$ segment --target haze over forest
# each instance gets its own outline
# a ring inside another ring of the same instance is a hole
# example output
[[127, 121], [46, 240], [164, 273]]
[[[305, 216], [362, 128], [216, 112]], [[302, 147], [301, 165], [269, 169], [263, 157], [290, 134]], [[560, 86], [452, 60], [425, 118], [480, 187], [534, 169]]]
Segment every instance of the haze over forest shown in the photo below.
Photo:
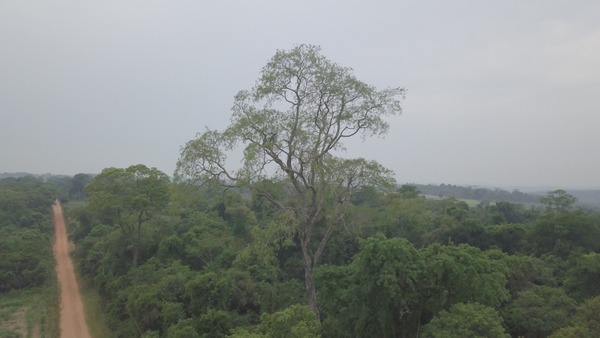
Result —
[[0, 41], [3, 47], [0, 66], [0, 172], [21, 172], [65, 174], [98, 173], [105, 167], [124, 167], [141, 162], [172, 175], [182, 145], [206, 127], [219, 130], [228, 124], [235, 93], [252, 86], [265, 62], [279, 49], [288, 49], [302, 43], [320, 45], [325, 56], [342, 66], [352, 67], [357, 78], [380, 89], [399, 86], [408, 89], [401, 116], [389, 119], [390, 131], [386, 138], [348, 142], [347, 157], [363, 157], [376, 160], [395, 172], [398, 182], [435, 183], [497, 187], [600, 188], [600, 158], [597, 154], [600, 96], [600, 3], [593, 1], [568, 2], [564, 1], [452, 1], [407, 2], [377, 1], [318, 2], [310, 0], [299, 4], [274, 1], [199, 3], [176, 1], [105, 1], [91, 4], [63, 1], [49, 3], [7, 1], [0, 3]]

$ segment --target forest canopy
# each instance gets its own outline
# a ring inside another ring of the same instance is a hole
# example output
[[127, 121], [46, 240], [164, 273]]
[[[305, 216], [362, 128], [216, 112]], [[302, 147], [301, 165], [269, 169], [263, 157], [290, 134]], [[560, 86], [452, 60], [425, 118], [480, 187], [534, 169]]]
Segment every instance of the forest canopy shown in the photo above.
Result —
[[[343, 150], [345, 141], [350, 138], [384, 135], [389, 127], [385, 118], [401, 113], [401, 101], [405, 91], [401, 88], [390, 88], [379, 90], [357, 79], [349, 68], [339, 66], [322, 55], [318, 46], [300, 45], [288, 51], [279, 50], [262, 69], [256, 85], [249, 90], [242, 90], [235, 96], [231, 123], [224, 132], [206, 130], [184, 146], [177, 167], [176, 176], [181, 181], [209, 183], [246, 188], [272, 205], [278, 217], [288, 218], [285, 225], [299, 241], [304, 271], [304, 281], [309, 306], [316, 316], [320, 315], [313, 275], [331, 238], [351, 223], [347, 217], [354, 192], [366, 186], [387, 189], [393, 185], [392, 172], [376, 162], [360, 158], [348, 159], [336, 156], [336, 151]], [[239, 143], [243, 149], [243, 167], [235, 172], [226, 165], [227, 150], [235, 149]], [[282, 188], [278, 195], [263, 186], [262, 181], [275, 181]]]
[[[77, 242], [77, 256], [81, 270], [98, 288], [116, 337], [167, 337], [430, 337], [464, 335], [478, 337], [546, 337], [573, 332], [595, 332], [594, 325], [584, 320], [587, 307], [600, 297], [599, 269], [600, 215], [575, 209], [560, 212], [505, 202], [487, 203], [471, 206], [455, 198], [428, 200], [414, 187], [402, 186], [390, 192], [363, 188], [350, 201], [349, 216], [355, 224], [331, 238], [314, 273], [314, 283], [319, 303], [319, 317], [315, 316], [307, 300], [300, 238], [275, 206], [250, 190], [235, 187], [223, 191], [207, 186], [168, 182], [167, 206], [156, 211], [140, 230], [138, 263], [134, 266], [131, 256], [135, 249], [128, 234], [90, 202], [69, 211], [76, 221], [72, 225], [72, 236]], [[262, 183], [274, 193], [281, 194], [289, 187], [284, 181]], [[151, 189], [136, 198], [144, 200]]]

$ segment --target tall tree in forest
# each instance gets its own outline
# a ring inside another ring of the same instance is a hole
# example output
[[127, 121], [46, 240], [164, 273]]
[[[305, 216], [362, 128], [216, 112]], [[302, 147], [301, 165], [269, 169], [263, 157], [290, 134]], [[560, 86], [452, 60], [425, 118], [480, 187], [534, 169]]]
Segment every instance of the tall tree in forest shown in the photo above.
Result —
[[547, 193], [545, 196], [540, 198], [540, 202], [546, 206], [547, 211], [558, 213], [564, 213], [572, 209], [577, 201], [575, 197], [565, 191], [566, 190], [559, 189]]
[[[389, 126], [383, 118], [401, 113], [400, 102], [406, 92], [401, 87], [379, 90], [356, 79], [349, 68], [341, 67], [321, 55], [319, 46], [300, 45], [288, 51], [278, 51], [264, 67], [255, 86], [249, 90], [240, 91], [235, 97], [231, 124], [223, 132], [207, 130], [183, 146], [175, 175], [181, 181], [214, 182], [253, 189], [256, 195], [266, 199], [283, 215], [297, 236], [303, 259], [305, 283], [309, 307], [319, 316], [313, 273], [331, 236], [343, 223], [353, 192], [363, 185], [383, 186], [392, 183], [391, 172], [376, 162], [360, 159], [343, 159], [333, 154], [345, 149], [342, 141], [355, 136], [367, 137], [386, 134]], [[226, 164], [226, 154], [241, 144], [243, 148], [243, 165], [237, 170], [230, 170]], [[268, 178], [275, 180], [287, 188], [284, 194], [275, 195], [255, 184]]]
[[155, 168], [149, 168], [141, 164], [125, 168], [106, 168], [89, 183], [86, 188], [90, 209], [97, 213], [100, 219], [106, 224], [119, 226], [126, 237], [131, 243], [132, 251], [132, 266], [138, 266], [142, 226], [167, 205], [168, 199], [169, 179], [167, 175]]
[[495, 309], [475, 302], [476, 303], [458, 303], [449, 308], [449, 310], [443, 310], [424, 327], [424, 331], [422, 337], [429, 338], [445, 338], [462, 337], [485, 338], [507, 338], [511, 336], [505, 332], [501, 316]]

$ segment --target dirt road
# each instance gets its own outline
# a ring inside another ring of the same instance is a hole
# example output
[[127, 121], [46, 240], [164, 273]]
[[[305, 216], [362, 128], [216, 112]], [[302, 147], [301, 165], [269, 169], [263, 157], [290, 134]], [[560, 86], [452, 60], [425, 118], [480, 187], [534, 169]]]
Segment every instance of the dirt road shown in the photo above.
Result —
[[60, 322], [61, 338], [90, 338], [89, 330], [85, 319], [81, 297], [74, 270], [72, 261], [69, 255], [69, 243], [61, 206], [58, 199], [53, 206], [55, 230], [55, 236], [54, 253], [57, 264], [57, 277], [61, 293], [61, 305]]

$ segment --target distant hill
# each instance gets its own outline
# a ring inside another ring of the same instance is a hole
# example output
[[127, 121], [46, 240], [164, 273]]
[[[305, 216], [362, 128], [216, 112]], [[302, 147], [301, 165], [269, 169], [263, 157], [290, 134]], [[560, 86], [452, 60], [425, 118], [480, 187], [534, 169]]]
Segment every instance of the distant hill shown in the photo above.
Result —
[[567, 190], [567, 192], [576, 197], [579, 203], [586, 205], [597, 206], [595, 207], [600, 207], [600, 190]]
[[524, 193], [518, 190], [508, 191], [500, 189], [495, 189], [476, 187], [467, 187], [447, 184], [433, 185], [413, 184], [422, 194], [440, 197], [453, 197], [461, 199], [466, 199], [491, 202], [496, 201], [505, 201], [514, 203], [533, 204], [539, 203], [540, 195], [528, 193]]
[[11, 178], [20, 178], [24, 177], [31, 176], [44, 180], [54, 179], [59, 178], [64, 178], [73, 177], [69, 175], [54, 174], [48, 173], [40, 174], [36, 174], [24, 172], [3, 172], [5, 173], [0, 173], [0, 179]]
[[[576, 205], [585, 209], [590, 209], [595, 210], [600, 209], [600, 189], [591, 189], [587, 190], [581, 189], [563, 189], [577, 199]], [[536, 195], [540, 197], [546, 195], [549, 191], [556, 190], [554, 189], [546, 191], [532, 191], [528, 194]]]
[[13, 173], [0, 173], [0, 179], [11, 178], [19, 178], [29, 176], [37, 176], [30, 173], [22, 172], [15, 172]]
[[[465, 199], [483, 201], [505, 201], [513, 203], [534, 204], [538, 204], [540, 197], [548, 193], [548, 191], [540, 191], [524, 193], [518, 190], [509, 191], [497, 188], [495, 189], [476, 187], [468, 187], [447, 184], [435, 185], [412, 184], [425, 195], [435, 196], [443, 198], [446, 197], [453, 197], [461, 199]], [[600, 190], [572, 190], [564, 189], [570, 194], [577, 198], [577, 205], [584, 207], [589, 207], [595, 209], [600, 208]]]
[[[446, 184], [435, 185], [433, 184], [420, 184], [408, 183], [415, 186], [423, 194], [442, 198], [449, 197], [453, 197], [461, 199], [465, 199], [491, 202], [496, 201], [505, 201], [513, 203], [532, 204], [538, 204], [541, 196], [545, 195], [549, 191], [522, 192], [517, 189], [510, 191], [497, 188], [493, 189], [487, 188]], [[564, 189], [570, 194], [577, 198], [577, 204], [584, 207], [600, 208], [600, 189], [590, 190], [572, 190]], [[16, 172], [8, 173], [0, 173], [0, 179], [9, 178], [18, 178], [28, 176], [32, 176], [40, 178], [44, 180], [66, 177], [71, 177], [67, 175], [39, 174], [35, 174], [23, 172]]]

